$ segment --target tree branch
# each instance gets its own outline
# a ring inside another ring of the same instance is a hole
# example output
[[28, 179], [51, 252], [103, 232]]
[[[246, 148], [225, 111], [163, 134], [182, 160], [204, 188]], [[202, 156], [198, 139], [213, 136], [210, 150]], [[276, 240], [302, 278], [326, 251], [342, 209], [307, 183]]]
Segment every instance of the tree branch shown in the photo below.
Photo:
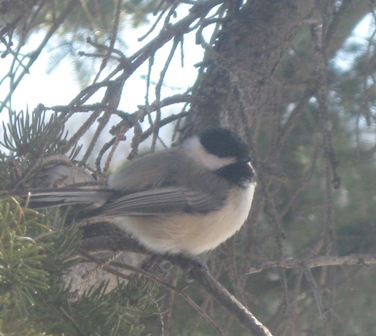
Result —
[[[202, 264], [199, 260], [180, 255], [163, 255], [162, 258], [167, 260], [184, 270], [188, 270], [191, 277], [202, 287], [209, 293], [224, 307], [234, 316], [238, 319], [240, 323], [253, 333], [256, 336], [272, 336], [271, 332], [262, 324], [258, 321], [254, 315], [211, 275], [205, 264]], [[148, 253], [147, 251], [134, 240], [126, 237], [111, 236], [102, 238], [92, 238], [82, 241], [81, 248], [88, 251], [103, 250], [117, 250]]]
[[289, 269], [325, 267], [332, 266], [343, 266], [366, 265], [372, 265], [376, 264], [376, 254], [353, 254], [346, 256], [325, 256], [315, 257], [307, 259], [299, 259], [295, 258], [287, 259], [279, 261], [270, 261], [264, 262], [258, 265], [252, 265], [246, 274], [251, 274], [258, 273], [264, 270], [276, 268]]
[[272, 336], [271, 332], [260, 322], [257, 319], [243, 304], [239, 301], [224, 287], [215, 279], [211, 275], [208, 271], [198, 267], [194, 267], [190, 272], [190, 276], [208, 292], [233, 315], [239, 320], [239, 322], [249, 330], [256, 336]]

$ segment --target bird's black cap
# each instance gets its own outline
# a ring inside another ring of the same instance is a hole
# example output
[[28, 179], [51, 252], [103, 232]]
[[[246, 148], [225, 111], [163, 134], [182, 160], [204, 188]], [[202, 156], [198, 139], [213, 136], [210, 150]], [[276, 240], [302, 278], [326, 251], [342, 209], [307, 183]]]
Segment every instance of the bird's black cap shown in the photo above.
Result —
[[204, 131], [198, 135], [201, 143], [206, 150], [210, 153], [222, 158], [230, 157], [234, 157], [245, 162], [250, 161], [249, 152], [247, 144], [240, 139], [236, 134], [228, 129], [222, 128], [213, 128], [208, 130]]

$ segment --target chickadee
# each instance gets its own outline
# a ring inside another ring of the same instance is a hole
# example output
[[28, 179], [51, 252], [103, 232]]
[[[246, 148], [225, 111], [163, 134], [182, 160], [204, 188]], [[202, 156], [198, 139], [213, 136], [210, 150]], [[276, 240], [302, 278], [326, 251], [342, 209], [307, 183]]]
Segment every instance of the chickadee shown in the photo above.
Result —
[[244, 223], [249, 213], [255, 189], [255, 173], [251, 166], [247, 145], [229, 130], [221, 128], [213, 128], [187, 139], [179, 146], [168, 150], [145, 155], [126, 165], [110, 176], [107, 185], [98, 189], [78, 187], [70, 187], [32, 192], [28, 195], [30, 207], [39, 208], [67, 205], [90, 205], [94, 209], [83, 213], [83, 217], [110, 217], [119, 228], [130, 233], [145, 247], [157, 253], [179, 253], [197, 255], [214, 248], [236, 233]]

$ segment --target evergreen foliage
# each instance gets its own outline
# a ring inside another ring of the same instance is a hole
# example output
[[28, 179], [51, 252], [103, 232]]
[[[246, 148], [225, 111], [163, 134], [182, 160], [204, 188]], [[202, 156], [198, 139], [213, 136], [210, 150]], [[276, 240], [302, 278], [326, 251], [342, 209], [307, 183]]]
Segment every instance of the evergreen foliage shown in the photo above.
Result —
[[[60, 121], [54, 113], [49, 115], [38, 106], [35, 110], [30, 113], [27, 111], [16, 112], [10, 111], [8, 122], [2, 124], [3, 134], [3, 138], [0, 142], [3, 149], [0, 153], [0, 176], [1, 186], [4, 190], [16, 186], [20, 187], [19, 182], [22, 181], [24, 186], [32, 186], [36, 187], [41, 186], [40, 181], [37, 177], [39, 173], [38, 168], [41, 164], [41, 159], [52, 155], [67, 154], [69, 158], [73, 160], [80, 151], [80, 147], [76, 145], [68, 151], [66, 146], [68, 133], [65, 129], [65, 124]], [[17, 169], [12, 169], [12, 165]]]
[[[42, 155], [45, 156], [59, 154], [65, 154], [64, 144], [66, 144], [67, 132], [64, 131], [65, 125], [58, 120], [56, 115], [51, 115], [47, 118], [46, 113], [37, 108], [31, 114], [29, 111], [17, 113], [11, 111], [9, 114], [9, 121], [7, 124], [3, 123], [3, 127], [4, 141], [0, 143], [3, 147], [11, 152], [14, 157], [19, 158], [25, 157], [30, 158], [36, 158]], [[71, 156], [72, 160], [75, 157]]]
[[[77, 256], [81, 238], [80, 230], [67, 219], [69, 210], [58, 210], [41, 213], [21, 205], [15, 197], [1, 197], [0, 202], [0, 332], [4, 335], [73, 335], [139, 335], [144, 329], [143, 324], [139, 321], [140, 317], [152, 314], [156, 311], [155, 301], [157, 294], [155, 287], [148, 281], [138, 278], [133, 278], [127, 283], [122, 282], [113, 290], [108, 290], [106, 282], [95, 284], [81, 295], [76, 291], [72, 291], [69, 283], [64, 280], [74, 266], [83, 261]], [[13, 186], [17, 179], [17, 174], [12, 174], [8, 163], [16, 158], [19, 162], [16, 168], [27, 171], [37, 158], [58, 153], [64, 153], [65, 139], [64, 124], [59, 123], [54, 116], [46, 117], [45, 113], [36, 110], [32, 113], [23, 112], [11, 114], [7, 126], [3, 125], [4, 133], [3, 145], [8, 151], [8, 155], [2, 154], [2, 189]]]
[[3, 335], [139, 335], [144, 328], [138, 321], [139, 317], [154, 313], [153, 303], [156, 293], [149, 282], [133, 280], [127, 284], [121, 283], [113, 291], [107, 291], [107, 283], [102, 283], [86, 292], [81, 296], [70, 290], [69, 285], [63, 282], [62, 278], [79, 260], [76, 255], [81, 236], [75, 226], [64, 227], [65, 216], [58, 210], [54, 216], [39, 213], [33, 210], [23, 208], [14, 198], [3, 198], [0, 203], [0, 287], [0, 329]]

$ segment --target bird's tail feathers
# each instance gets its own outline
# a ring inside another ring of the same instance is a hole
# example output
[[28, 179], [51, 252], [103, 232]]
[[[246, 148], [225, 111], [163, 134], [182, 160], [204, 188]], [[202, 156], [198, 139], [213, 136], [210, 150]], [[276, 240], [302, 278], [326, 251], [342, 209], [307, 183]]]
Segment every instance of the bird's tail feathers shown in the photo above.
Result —
[[60, 189], [33, 190], [17, 195], [22, 198], [24, 204], [28, 207], [38, 209], [74, 205], [92, 205], [95, 207], [100, 206], [114, 193], [109, 189], [102, 189], [68, 188], [64, 188]]

